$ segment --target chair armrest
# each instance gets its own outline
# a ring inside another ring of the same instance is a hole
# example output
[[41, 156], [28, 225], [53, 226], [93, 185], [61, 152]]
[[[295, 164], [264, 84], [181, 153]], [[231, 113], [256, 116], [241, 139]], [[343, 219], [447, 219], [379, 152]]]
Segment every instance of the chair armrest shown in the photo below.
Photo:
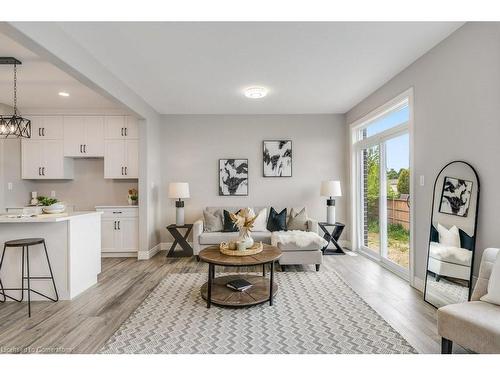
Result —
[[319, 230], [318, 221], [314, 219], [309, 218], [307, 221], [307, 229], [309, 232], [313, 232], [318, 234]]
[[494, 264], [500, 250], [496, 248], [488, 248], [484, 250], [482, 255], [478, 278], [471, 297], [471, 301], [478, 301], [483, 296], [487, 293], [487, 288]]
[[194, 255], [198, 255], [201, 250], [199, 240], [200, 235], [203, 233], [204, 228], [204, 224], [203, 219], [197, 219], [193, 224], [192, 234], [193, 236], [193, 251]]

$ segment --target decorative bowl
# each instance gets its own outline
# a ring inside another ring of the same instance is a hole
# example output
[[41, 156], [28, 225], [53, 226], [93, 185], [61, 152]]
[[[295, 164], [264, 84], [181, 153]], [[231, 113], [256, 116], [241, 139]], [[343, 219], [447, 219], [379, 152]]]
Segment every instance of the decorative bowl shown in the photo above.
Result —
[[65, 204], [61, 202], [57, 202], [49, 206], [46, 206], [42, 207], [43, 212], [47, 214], [57, 214], [62, 213], [64, 212], [66, 208]]

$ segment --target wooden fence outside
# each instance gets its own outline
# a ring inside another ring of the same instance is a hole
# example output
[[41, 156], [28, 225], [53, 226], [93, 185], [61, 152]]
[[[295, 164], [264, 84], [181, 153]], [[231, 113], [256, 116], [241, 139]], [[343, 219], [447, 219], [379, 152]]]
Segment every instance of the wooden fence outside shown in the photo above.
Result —
[[409, 230], [410, 218], [410, 210], [407, 204], [406, 199], [387, 199], [387, 214], [388, 224], [401, 224], [405, 229]]

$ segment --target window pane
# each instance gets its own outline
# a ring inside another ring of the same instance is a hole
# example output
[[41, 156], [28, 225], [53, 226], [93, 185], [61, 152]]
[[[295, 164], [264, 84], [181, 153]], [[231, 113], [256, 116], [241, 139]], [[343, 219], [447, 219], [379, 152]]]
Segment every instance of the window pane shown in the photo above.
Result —
[[380, 150], [378, 145], [362, 150], [362, 161], [363, 181], [361, 181], [363, 202], [362, 203], [364, 228], [363, 229], [363, 244], [370, 249], [378, 253], [380, 249], [379, 216], [380, 172]]
[[396, 111], [392, 111], [368, 124], [368, 125], [361, 130], [361, 139], [364, 139], [389, 129], [397, 126], [409, 120], [409, 108], [406, 104], [406, 106]]

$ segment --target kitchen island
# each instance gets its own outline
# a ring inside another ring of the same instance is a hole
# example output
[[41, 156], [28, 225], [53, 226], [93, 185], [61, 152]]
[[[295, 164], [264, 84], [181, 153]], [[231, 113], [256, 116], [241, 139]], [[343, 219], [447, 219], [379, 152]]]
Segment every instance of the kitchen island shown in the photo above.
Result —
[[[70, 300], [97, 283], [97, 277], [101, 270], [101, 213], [93, 211], [51, 215], [42, 215], [31, 217], [16, 217], [12, 215], [0, 215], [0, 246], [3, 251], [3, 244], [9, 240], [28, 238], [45, 238], [48, 252], [60, 300]], [[21, 248], [7, 248], [0, 275], [4, 288], [19, 288], [21, 284]], [[47, 276], [49, 273], [42, 245], [30, 247], [30, 267], [32, 276]], [[50, 296], [54, 296], [51, 282], [46, 280], [31, 280], [32, 288]], [[20, 297], [20, 292], [10, 290], [9, 294], [16, 298]], [[43, 300], [45, 299], [32, 292], [32, 300]]]

